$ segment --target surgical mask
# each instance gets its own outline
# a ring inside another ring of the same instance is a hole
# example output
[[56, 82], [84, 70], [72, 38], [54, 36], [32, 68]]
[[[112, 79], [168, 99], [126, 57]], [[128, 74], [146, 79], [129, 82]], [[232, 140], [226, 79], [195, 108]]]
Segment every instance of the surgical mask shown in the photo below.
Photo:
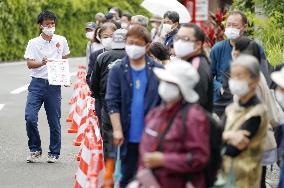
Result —
[[49, 36], [52, 36], [53, 35], [55, 31], [55, 27], [49, 27], [51, 28], [47, 27], [43, 27], [42, 25], [42, 32], [45, 34]]
[[143, 56], [146, 52], [146, 47], [144, 46], [130, 45], [126, 45], [125, 48], [126, 52], [130, 59], [138, 59]]
[[225, 34], [228, 39], [234, 39], [232, 40], [237, 39], [240, 35], [240, 29], [232, 28], [226, 28], [225, 30]]
[[190, 54], [194, 51], [194, 43], [189, 41], [177, 40], [179, 41], [174, 42], [174, 51], [176, 56], [180, 58], [184, 57]]
[[127, 29], [128, 25], [127, 23], [123, 22], [121, 24], [121, 28], [123, 29]]
[[282, 109], [284, 109], [284, 92], [282, 92], [278, 90], [275, 91], [275, 96], [278, 102]]
[[157, 28], [157, 24], [155, 23], [151, 23], [152, 28]]
[[86, 38], [90, 40], [93, 40], [94, 38], [94, 32], [92, 31], [90, 32], [86, 32]]
[[107, 50], [111, 50], [112, 37], [107, 37], [109, 38], [105, 38], [101, 39], [101, 42], [105, 49]]
[[171, 32], [172, 30], [172, 25], [168, 24], [163, 24], [162, 27], [161, 33], [161, 37], [165, 38], [167, 34]]
[[161, 81], [158, 88], [158, 92], [164, 102], [169, 103], [167, 102], [172, 102], [180, 98], [180, 91], [177, 85], [163, 81]]
[[249, 91], [249, 85], [247, 81], [245, 80], [241, 80], [229, 79], [229, 86], [230, 90], [233, 95], [236, 95], [240, 97], [245, 96]]

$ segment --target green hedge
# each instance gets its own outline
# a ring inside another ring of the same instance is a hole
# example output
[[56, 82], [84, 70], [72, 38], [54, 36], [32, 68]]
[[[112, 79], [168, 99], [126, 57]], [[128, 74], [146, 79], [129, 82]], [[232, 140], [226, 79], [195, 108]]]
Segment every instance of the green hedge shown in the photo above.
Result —
[[95, 14], [98, 12], [107, 12], [109, 8], [115, 6], [120, 8], [124, 11], [133, 14], [141, 14], [148, 15], [145, 9], [141, 8], [139, 4], [143, 1], [141, 0], [122, 0], [118, 1], [112, 0], [0, 0], [0, 61], [10, 61], [23, 59], [24, 52], [29, 39], [36, 37], [40, 33], [37, 23], [37, 17], [40, 12], [47, 9], [53, 11], [57, 16], [56, 34], [62, 35], [67, 38], [71, 52], [71, 56], [83, 56], [85, 53], [85, 48], [87, 40], [85, 39], [84, 26], [85, 22], [94, 21]]

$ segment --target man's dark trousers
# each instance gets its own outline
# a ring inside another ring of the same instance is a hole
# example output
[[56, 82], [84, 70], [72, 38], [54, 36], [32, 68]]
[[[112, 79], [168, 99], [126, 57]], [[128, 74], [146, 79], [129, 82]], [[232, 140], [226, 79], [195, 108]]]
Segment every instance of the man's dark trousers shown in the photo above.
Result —
[[56, 156], [60, 156], [61, 142], [61, 127], [60, 123], [61, 113], [61, 86], [49, 85], [49, 81], [44, 79], [38, 78], [33, 78], [29, 86], [28, 91], [27, 101], [25, 111], [26, 128], [28, 137], [28, 145], [31, 152], [38, 151], [42, 151], [41, 145], [41, 141], [38, 129], [38, 113], [43, 103], [45, 109], [48, 122], [50, 129], [50, 143], [49, 150], [50, 150], [49, 154]]

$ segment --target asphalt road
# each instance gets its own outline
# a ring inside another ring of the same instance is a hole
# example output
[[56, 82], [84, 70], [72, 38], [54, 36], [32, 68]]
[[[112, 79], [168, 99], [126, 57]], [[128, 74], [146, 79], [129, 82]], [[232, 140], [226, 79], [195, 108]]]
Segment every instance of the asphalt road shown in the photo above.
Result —
[[[30, 71], [27, 67], [25, 62], [21, 62], [15, 63], [0, 64], [0, 188], [62, 188], [73, 187], [75, 182], [74, 178], [78, 167], [78, 162], [74, 159], [79, 149], [72, 145], [75, 135], [68, 134], [67, 131], [69, 125], [65, 122], [69, 109], [68, 101], [70, 98], [73, 90], [72, 86], [68, 88], [62, 87], [62, 116], [61, 120], [62, 130], [62, 146], [61, 155], [59, 161], [53, 165], [46, 162], [49, 143], [49, 127], [46, 118], [44, 108], [42, 107], [39, 114], [39, 129], [42, 142], [43, 156], [39, 163], [30, 164], [26, 163], [26, 158], [28, 153], [27, 138], [25, 126], [24, 112], [27, 94], [27, 90], [26, 89], [31, 79], [29, 75]], [[76, 72], [79, 64], [85, 64], [85, 58], [69, 58], [70, 68], [70, 72]], [[72, 80], [76, 79], [73, 75]]]

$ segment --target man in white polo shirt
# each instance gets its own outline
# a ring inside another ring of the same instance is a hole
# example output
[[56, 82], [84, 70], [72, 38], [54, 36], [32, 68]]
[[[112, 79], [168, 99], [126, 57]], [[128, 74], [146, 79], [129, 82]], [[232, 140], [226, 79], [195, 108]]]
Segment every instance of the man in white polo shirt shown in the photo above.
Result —
[[59, 158], [61, 146], [61, 127], [60, 123], [61, 113], [61, 86], [49, 85], [48, 78], [48, 74], [46, 64], [49, 59], [66, 59], [70, 53], [67, 41], [65, 37], [54, 34], [56, 18], [55, 14], [49, 11], [42, 11], [38, 17], [38, 23], [41, 33], [38, 37], [31, 39], [28, 43], [24, 57], [27, 61], [28, 68], [31, 69], [31, 75], [32, 79], [29, 86], [25, 113], [26, 127], [30, 152], [27, 158], [27, 163], [35, 162], [42, 154], [41, 141], [38, 129], [38, 113], [43, 103], [45, 109], [50, 130], [50, 143], [47, 163], [54, 163]]

